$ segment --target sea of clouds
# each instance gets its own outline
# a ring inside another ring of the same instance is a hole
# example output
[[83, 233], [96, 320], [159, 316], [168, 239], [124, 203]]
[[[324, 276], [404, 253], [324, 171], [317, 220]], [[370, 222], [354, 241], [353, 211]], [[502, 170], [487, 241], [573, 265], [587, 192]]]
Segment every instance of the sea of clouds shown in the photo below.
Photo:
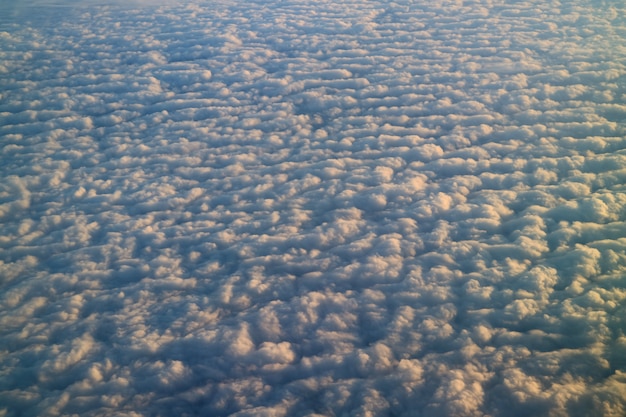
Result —
[[42, 0], [4, 4], [0, 30], [0, 416], [227, 416], [624, 417], [626, 408], [626, 5], [618, 1], [400, 0], [137, 1], [108, 3]]

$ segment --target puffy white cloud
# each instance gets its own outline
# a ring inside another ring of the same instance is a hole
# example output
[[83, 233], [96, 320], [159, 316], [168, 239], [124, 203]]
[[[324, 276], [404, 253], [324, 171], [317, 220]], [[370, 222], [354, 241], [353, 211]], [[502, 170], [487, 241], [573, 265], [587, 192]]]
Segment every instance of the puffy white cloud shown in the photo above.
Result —
[[201, 0], [178, 4], [165, 0], [113, 1], [104, 6], [90, 0], [32, 1], [0, 6], [0, 379], [0, 415], [123, 415], [396, 415], [401, 416], [624, 415], [624, 266], [626, 261], [624, 171], [623, 40], [622, 7], [582, 3], [450, 1], [436, 3], [332, 2], [207, 3]]

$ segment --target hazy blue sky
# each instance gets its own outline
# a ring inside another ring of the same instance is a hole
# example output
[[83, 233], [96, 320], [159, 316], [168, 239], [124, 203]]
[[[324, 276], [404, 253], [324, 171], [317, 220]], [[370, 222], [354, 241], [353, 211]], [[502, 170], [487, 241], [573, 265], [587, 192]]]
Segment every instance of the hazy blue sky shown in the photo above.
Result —
[[473, 1], [130, 1], [34, 0], [2, 4], [0, 23], [0, 416], [202, 416], [623, 417], [626, 413], [626, 10], [622, 2], [477, 0]]

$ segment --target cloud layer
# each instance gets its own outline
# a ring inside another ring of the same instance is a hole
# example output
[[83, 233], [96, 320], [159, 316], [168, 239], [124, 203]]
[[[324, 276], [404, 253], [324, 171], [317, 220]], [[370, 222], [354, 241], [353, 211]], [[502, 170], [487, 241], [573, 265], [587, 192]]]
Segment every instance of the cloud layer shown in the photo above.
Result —
[[598, 416], [626, 415], [626, 278], [626, 170], [624, 6], [613, 2], [475, 1], [428, 2], [235, 2], [98, 6], [52, 7], [7, 15], [0, 25], [0, 416], [229, 416]]

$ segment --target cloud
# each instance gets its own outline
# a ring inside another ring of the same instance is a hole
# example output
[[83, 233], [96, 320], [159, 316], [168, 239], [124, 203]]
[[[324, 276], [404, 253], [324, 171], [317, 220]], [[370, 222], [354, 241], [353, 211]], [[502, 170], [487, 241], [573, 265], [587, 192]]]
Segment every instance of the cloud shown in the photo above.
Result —
[[400, 416], [623, 415], [624, 406], [623, 274], [625, 259], [623, 125], [620, 10], [584, 4], [445, 2], [438, 4], [222, 3], [146, 1], [112, 2], [34, 1], [8, 6], [0, 26], [0, 163], [0, 416], [71, 415], [99, 416], [182, 415], [396, 415]]

